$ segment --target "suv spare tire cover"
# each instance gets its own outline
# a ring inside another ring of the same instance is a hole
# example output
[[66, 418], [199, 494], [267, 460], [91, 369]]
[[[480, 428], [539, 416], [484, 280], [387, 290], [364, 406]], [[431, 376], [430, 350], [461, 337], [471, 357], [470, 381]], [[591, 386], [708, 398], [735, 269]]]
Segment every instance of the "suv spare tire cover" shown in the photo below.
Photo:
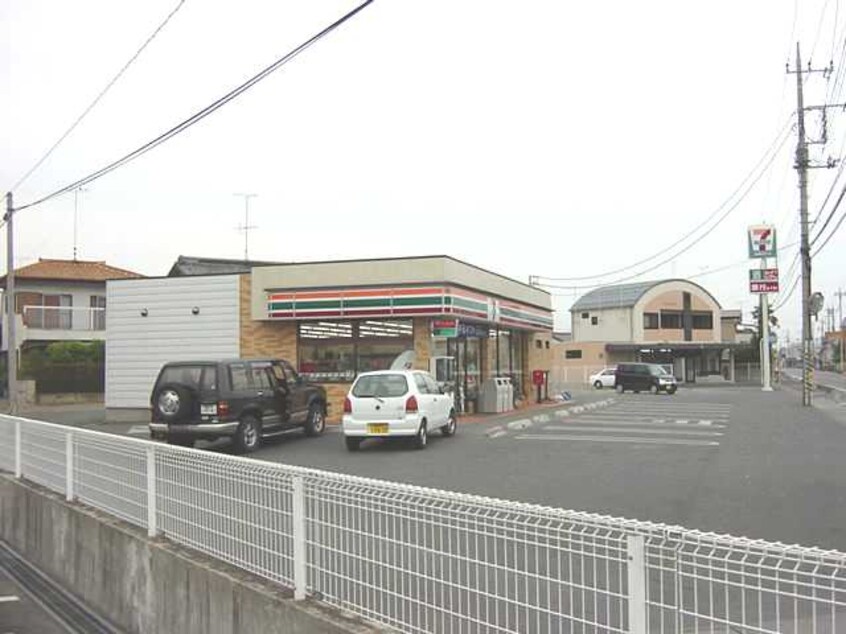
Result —
[[154, 406], [159, 414], [165, 421], [170, 422], [180, 421], [189, 417], [193, 409], [194, 397], [191, 390], [185, 386], [177, 384], [164, 384], [156, 392], [154, 399]]

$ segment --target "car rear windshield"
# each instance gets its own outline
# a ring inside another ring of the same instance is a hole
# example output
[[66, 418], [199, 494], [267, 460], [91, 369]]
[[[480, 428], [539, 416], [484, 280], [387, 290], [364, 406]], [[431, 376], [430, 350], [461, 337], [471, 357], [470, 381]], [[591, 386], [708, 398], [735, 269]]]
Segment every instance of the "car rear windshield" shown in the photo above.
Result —
[[215, 390], [217, 387], [217, 370], [216, 366], [210, 365], [177, 365], [165, 367], [162, 372], [158, 383], [161, 385], [168, 383], [174, 383], [198, 389], [207, 390]]
[[361, 398], [372, 397], [397, 397], [405, 395], [408, 391], [408, 384], [405, 376], [401, 374], [380, 374], [360, 377], [352, 389], [353, 396]]

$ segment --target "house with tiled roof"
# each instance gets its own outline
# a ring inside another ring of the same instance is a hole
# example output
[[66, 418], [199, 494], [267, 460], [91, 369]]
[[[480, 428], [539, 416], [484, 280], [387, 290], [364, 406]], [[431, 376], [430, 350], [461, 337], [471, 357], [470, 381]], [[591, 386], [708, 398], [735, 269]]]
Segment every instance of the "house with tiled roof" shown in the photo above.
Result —
[[[57, 341], [86, 341], [105, 340], [106, 310], [106, 282], [110, 280], [144, 278], [138, 273], [109, 265], [102, 261], [67, 260], [42, 258], [35, 262], [15, 270], [15, 290], [16, 338], [18, 347]], [[4, 310], [2, 346], [3, 351], [8, 349], [7, 325]], [[5, 293], [7, 277], [3, 276], [0, 280], [0, 287]]]

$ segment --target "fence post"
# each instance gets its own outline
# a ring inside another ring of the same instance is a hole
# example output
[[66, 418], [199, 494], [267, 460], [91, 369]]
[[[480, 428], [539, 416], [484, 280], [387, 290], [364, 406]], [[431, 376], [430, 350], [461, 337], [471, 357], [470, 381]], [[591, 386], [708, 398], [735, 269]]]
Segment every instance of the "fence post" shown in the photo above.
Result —
[[65, 445], [66, 463], [66, 500], [71, 503], [74, 499], [74, 480], [73, 482], [74, 469], [73, 432], [67, 431], [65, 437], [66, 441]]
[[632, 634], [646, 634], [647, 630], [646, 581], [645, 550], [644, 536], [640, 535], [627, 535], [628, 581], [628, 602], [629, 630]]
[[146, 451], [147, 492], [147, 524], [149, 537], [155, 537], [158, 531], [157, 527], [156, 490], [156, 473], [155, 450], [154, 446], [149, 446]]
[[292, 512], [293, 534], [293, 556], [294, 596], [295, 600], [305, 599], [306, 595], [307, 576], [306, 545], [305, 500], [304, 482], [302, 476], [294, 475], [292, 479]]
[[21, 440], [21, 420], [15, 420], [15, 446], [14, 448], [15, 452], [14, 456], [15, 462], [15, 478], [22, 478]]

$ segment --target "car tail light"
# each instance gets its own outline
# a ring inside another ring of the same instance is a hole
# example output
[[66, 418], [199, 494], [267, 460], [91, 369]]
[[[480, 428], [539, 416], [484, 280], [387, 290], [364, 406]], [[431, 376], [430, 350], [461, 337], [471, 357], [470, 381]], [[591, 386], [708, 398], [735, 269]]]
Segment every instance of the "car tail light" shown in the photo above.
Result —
[[407, 400], [405, 406], [405, 410], [408, 414], [408, 412], [418, 412], [418, 403], [416, 397], [412, 394]]
[[352, 412], [352, 405], [351, 401], [349, 397], [345, 397], [343, 405], [343, 412], [346, 414], [351, 414]]
[[217, 405], [217, 413], [219, 417], [228, 416], [230, 412], [230, 407], [228, 401], [220, 400]]

